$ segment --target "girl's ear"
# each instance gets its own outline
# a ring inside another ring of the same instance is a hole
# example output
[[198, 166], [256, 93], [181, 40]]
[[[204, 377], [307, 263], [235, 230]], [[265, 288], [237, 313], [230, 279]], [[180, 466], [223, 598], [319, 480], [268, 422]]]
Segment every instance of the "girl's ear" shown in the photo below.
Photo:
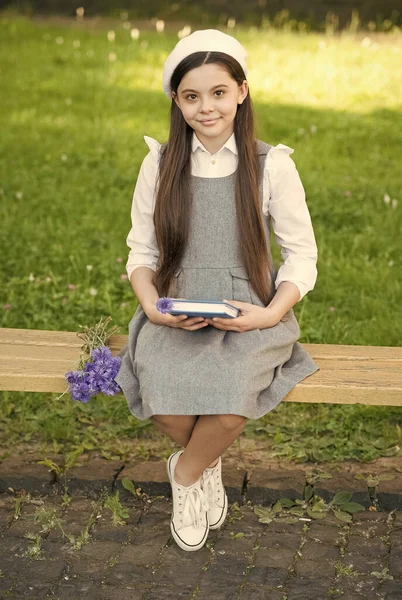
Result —
[[242, 104], [244, 100], [247, 96], [248, 92], [248, 84], [247, 80], [244, 80], [242, 84], [239, 88], [238, 99], [238, 104]]
[[177, 94], [176, 93], [172, 91], [172, 99], [176, 102], [177, 106], [181, 107], [180, 106], [178, 100]]

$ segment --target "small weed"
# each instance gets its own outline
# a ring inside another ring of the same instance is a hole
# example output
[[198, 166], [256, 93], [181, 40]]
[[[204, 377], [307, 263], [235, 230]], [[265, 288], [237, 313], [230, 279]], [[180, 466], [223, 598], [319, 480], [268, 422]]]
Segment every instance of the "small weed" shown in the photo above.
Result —
[[389, 481], [395, 479], [395, 474], [391, 473], [384, 473], [377, 475], [372, 475], [371, 473], [363, 472], [364, 473], [359, 473], [354, 476], [356, 480], [362, 480], [366, 481], [371, 504], [372, 506], [372, 510], [379, 510], [380, 508], [378, 498], [378, 488], [381, 481]]
[[245, 534], [243, 532], [239, 532], [235, 533], [236, 532], [231, 532], [230, 536], [233, 540], [240, 539], [244, 538]]
[[37, 508], [34, 514], [34, 522], [42, 527], [41, 532], [47, 534], [53, 529], [59, 527], [63, 531], [61, 518], [57, 516], [57, 511], [53, 508], [48, 508], [43, 506], [38, 508]]
[[108, 508], [112, 513], [112, 521], [114, 525], [125, 525], [124, 519], [127, 519], [129, 516], [128, 510], [124, 507], [122, 505], [119, 499], [119, 493], [118, 489], [114, 495], [108, 495], [104, 503], [105, 508]]
[[111, 557], [107, 562], [109, 566], [109, 567], [113, 567], [115, 565], [119, 563], [119, 561], [118, 557]]
[[66, 508], [70, 505], [72, 500], [72, 496], [70, 495], [69, 494], [66, 487], [65, 486], [62, 496], [63, 502], [62, 500], [61, 506], [62, 508]]
[[303, 500], [297, 499], [281, 498], [271, 507], [266, 507], [258, 506], [254, 507], [254, 512], [259, 517], [259, 521], [267, 524], [275, 520], [291, 524], [296, 522], [300, 519], [304, 519], [305, 513], [310, 519], [319, 520], [324, 519], [331, 510], [338, 519], [349, 524], [352, 520], [351, 514], [365, 510], [361, 504], [350, 501], [353, 495], [351, 492], [338, 492], [329, 504], [324, 501], [320, 496], [314, 494], [314, 489], [312, 485], [308, 484], [304, 488]]
[[340, 562], [337, 562], [335, 566], [337, 576], [349, 576], [358, 575], [358, 572], [353, 570], [353, 566], [352, 564], [348, 566], [347, 566]]
[[19, 496], [15, 497], [14, 515], [14, 519], [16, 520], [20, 517], [21, 513], [21, 505], [26, 502], [28, 501], [29, 496], [25, 495], [21, 495], [23, 496]]
[[394, 579], [392, 575], [389, 574], [389, 571], [387, 567], [384, 567], [381, 572], [375, 571], [371, 572], [370, 574], [376, 577], [381, 580], [382, 583], [385, 580], [392, 580]]
[[24, 537], [34, 542], [30, 545], [29, 545], [27, 550], [23, 554], [23, 555], [36, 560], [45, 560], [43, 549], [41, 547], [41, 543], [42, 539], [40, 535], [35, 533], [27, 532]]
[[134, 484], [131, 480], [127, 478], [122, 478], [121, 482], [124, 488], [131, 492], [136, 499], [140, 499], [141, 497], [141, 488], [136, 488]]
[[81, 549], [83, 545], [88, 543], [89, 539], [89, 535], [88, 528], [85, 528], [76, 538], [74, 535], [70, 534], [65, 534], [69, 540], [73, 548], [73, 549], [78, 550], [82, 550]]
[[364, 506], [358, 503], [350, 501], [354, 493], [346, 492], [340, 492], [336, 493], [331, 502], [327, 505], [323, 499], [315, 494], [314, 488], [314, 484], [321, 479], [326, 479], [332, 476], [326, 473], [321, 472], [309, 474], [306, 478], [306, 484], [303, 495], [306, 502], [311, 502], [311, 506], [306, 508], [307, 514], [312, 518], [324, 518], [331, 509], [335, 516], [342, 521], [348, 523], [352, 521], [351, 515], [365, 510]]
[[107, 495], [106, 488], [103, 488], [99, 497], [89, 518], [84, 530], [82, 530], [78, 537], [70, 534], [66, 534], [69, 540], [75, 550], [80, 550], [84, 544], [88, 543], [90, 530], [92, 526], [100, 516], [100, 509], [104, 502]]
[[64, 455], [64, 466], [60, 466], [50, 459], [47, 458], [38, 462], [38, 464], [42, 464], [48, 467], [50, 472], [53, 473], [55, 481], [60, 483], [60, 479], [63, 478], [63, 502], [62, 507], [67, 506], [71, 503], [71, 498], [68, 493], [67, 482], [67, 473], [69, 469], [73, 467], [76, 463], [78, 459], [84, 451], [84, 446], [80, 446], [73, 451]]
[[239, 507], [238, 503], [233, 503], [230, 507], [228, 517], [227, 515], [227, 520], [229, 523], [233, 523], [242, 519], [243, 515]]

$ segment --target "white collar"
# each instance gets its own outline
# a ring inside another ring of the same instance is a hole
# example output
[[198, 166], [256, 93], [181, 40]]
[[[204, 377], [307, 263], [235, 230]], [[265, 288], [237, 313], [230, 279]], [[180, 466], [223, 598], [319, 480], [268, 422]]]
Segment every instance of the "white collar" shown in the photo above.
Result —
[[[220, 148], [219, 152], [224, 148], [228, 149], [236, 155], [238, 154], [237, 148], [234, 131], [224, 145]], [[194, 152], [200, 147], [203, 151], [208, 152], [204, 146], [200, 141], [193, 130], [192, 143], [192, 152]], [[216, 154], [218, 153], [213, 153]]]

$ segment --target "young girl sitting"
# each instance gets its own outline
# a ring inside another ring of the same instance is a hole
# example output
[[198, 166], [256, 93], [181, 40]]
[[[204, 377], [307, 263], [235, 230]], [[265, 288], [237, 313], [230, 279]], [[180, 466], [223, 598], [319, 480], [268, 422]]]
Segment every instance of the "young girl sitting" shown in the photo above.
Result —
[[[299, 342], [300, 329], [292, 308], [316, 283], [317, 248], [304, 190], [289, 147], [279, 143], [276, 147], [255, 138], [253, 109], [247, 82], [246, 51], [236, 39], [217, 30], [200, 30], [179, 41], [164, 64], [163, 88], [171, 103], [169, 140], [164, 144], [145, 136], [149, 151], [141, 166], [132, 203], [132, 228], [126, 240], [130, 250], [126, 269], [139, 305], [129, 325], [128, 345], [121, 351], [122, 365], [115, 379], [122, 389], [132, 414], [141, 420], [150, 418], [157, 427], [183, 448], [169, 456], [167, 467], [172, 489], [173, 509], [170, 529], [180, 548], [191, 551], [203, 547], [210, 529], [219, 528], [225, 520], [228, 503], [221, 477], [221, 455], [242, 432], [248, 419], [257, 419], [274, 409], [296, 384], [320, 369]], [[155, 305], [164, 296], [194, 300], [225, 300], [242, 310], [238, 318], [212, 318], [165, 315]], [[270, 222], [284, 259], [278, 271], [270, 253]]]

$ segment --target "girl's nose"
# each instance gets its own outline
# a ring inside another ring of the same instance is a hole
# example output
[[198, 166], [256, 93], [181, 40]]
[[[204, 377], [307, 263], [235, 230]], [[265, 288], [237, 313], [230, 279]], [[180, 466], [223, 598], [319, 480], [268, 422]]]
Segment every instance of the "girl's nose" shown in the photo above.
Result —
[[201, 112], [212, 112], [214, 109], [212, 102], [210, 99], [209, 99], [202, 101], [201, 108]]

